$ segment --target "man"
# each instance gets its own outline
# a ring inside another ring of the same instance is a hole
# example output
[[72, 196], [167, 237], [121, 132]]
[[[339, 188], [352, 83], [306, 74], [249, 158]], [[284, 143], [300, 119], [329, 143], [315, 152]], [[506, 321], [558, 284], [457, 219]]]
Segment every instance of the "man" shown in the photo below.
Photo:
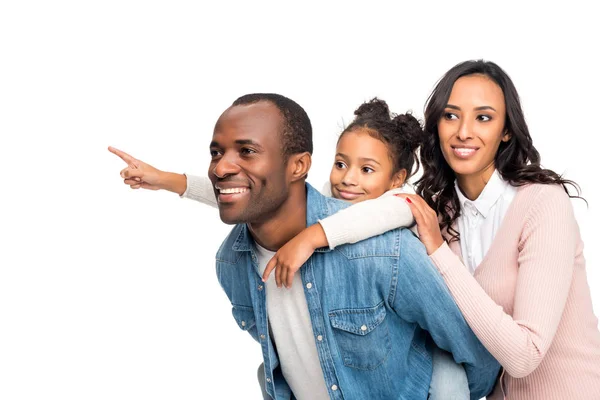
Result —
[[[220, 117], [216, 124], [210, 148], [212, 158], [208, 172], [214, 188], [222, 221], [235, 226], [217, 253], [217, 273], [219, 281], [233, 305], [233, 315], [240, 328], [249, 332], [262, 346], [265, 390], [274, 399], [366, 399], [426, 399], [432, 372], [430, 335], [438, 346], [453, 353], [455, 360], [465, 366], [472, 398], [480, 398], [492, 389], [499, 366], [471, 332], [421, 244], [408, 230], [399, 229], [356, 244], [341, 246], [334, 250], [320, 249], [304, 264], [290, 289], [278, 288], [273, 279], [263, 282], [260, 277], [274, 252], [303, 229], [347, 206], [346, 202], [324, 197], [304, 181], [311, 166], [312, 130], [309, 118], [301, 107], [291, 100], [277, 94], [254, 94], [240, 97]], [[183, 179], [175, 191], [181, 194], [185, 188]], [[130, 170], [126, 169], [124, 178], [131, 179]]]

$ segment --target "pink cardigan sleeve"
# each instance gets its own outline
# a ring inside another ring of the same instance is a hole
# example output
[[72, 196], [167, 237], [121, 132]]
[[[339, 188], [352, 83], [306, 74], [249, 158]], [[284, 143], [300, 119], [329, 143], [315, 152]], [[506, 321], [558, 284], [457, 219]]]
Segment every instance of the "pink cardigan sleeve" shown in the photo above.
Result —
[[484, 345], [512, 377], [519, 378], [527, 376], [537, 368], [549, 348], [558, 327], [568, 296], [572, 278], [578, 234], [578, 230], [570, 200], [560, 186], [546, 184], [532, 201], [519, 241], [518, 270], [515, 292], [513, 316], [509, 315], [488, 296], [460, 260], [445, 243], [430, 256], [443, 277], [457, 304], [471, 328]]

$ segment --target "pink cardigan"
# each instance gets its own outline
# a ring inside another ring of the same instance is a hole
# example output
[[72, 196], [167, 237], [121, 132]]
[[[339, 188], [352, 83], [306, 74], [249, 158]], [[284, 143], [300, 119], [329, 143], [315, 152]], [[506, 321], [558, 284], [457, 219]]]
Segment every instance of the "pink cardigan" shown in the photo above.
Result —
[[569, 198], [560, 185], [534, 184], [520, 187], [486, 256], [472, 277], [460, 259], [460, 242], [443, 245], [430, 256], [438, 268], [470, 327], [485, 346], [504, 368], [503, 375], [489, 399], [502, 399], [504, 393], [509, 400], [542, 400], [600, 399], [600, 333], [598, 329], [598, 320], [594, 314], [586, 274], [582, 240]]

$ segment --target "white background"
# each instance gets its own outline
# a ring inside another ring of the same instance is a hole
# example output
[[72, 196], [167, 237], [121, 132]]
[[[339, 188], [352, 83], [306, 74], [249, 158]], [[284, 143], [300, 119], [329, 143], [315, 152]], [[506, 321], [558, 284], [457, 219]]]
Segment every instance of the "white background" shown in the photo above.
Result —
[[105, 149], [110, 144], [165, 170], [204, 174], [209, 160], [208, 145], [216, 118], [236, 98], [245, 93], [270, 91], [284, 94], [303, 105], [313, 121], [315, 153], [309, 181], [319, 186], [327, 179], [337, 136], [360, 102], [379, 95], [398, 113], [411, 109], [421, 118], [426, 97], [443, 73], [458, 62], [477, 57], [495, 61], [509, 73], [520, 92], [529, 126], [544, 165], [579, 182], [589, 203], [573, 202], [587, 249], [588, 275], [597, 314], [600, 310], [600, 251], [593, 230], [599, 223], [600, 196], [596, 181], [598, 118], [600, 88], [598, 46], [600, 28], [591, 7], [577, 1], [531, 6], [508, 2], [449, 2], [421, 5], [416, 2], [326, 2], [266, 3], [262, 2], [120, 1], [0, 1], [0, 165], [2, 173], [0, 224], [0, 399], [153, 399], [260, 398], [255, 373], [260, 360], [260, 347], [237, 327], [215, 275], [214, 255], [230, 227], [221, 224], [216, 211], [169, 193], [129, 190], [117, 175], [124, 164]]

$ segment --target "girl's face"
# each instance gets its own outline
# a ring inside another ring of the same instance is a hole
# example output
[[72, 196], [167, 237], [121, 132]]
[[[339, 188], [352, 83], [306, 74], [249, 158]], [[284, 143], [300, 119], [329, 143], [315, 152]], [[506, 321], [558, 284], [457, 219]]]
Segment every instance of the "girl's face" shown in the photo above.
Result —
[[501, 142], [510, 140], [510, 135], [505, 128], [506, 113], [504, 96], [501, 88], [489, 78], [483, 75], [476, 74], [461, 77], [454, 83], [451, 94], [442, 116], [438, 122], [438, 131], [442, 153], [449, 165], [456, 174], [459, 184], [469, 181], [487, 183], [495, 169], [494, 160]]
[[337, 144], [335, 159], [330, 176], [331, 189], [333, 197], [355, 203], [368, 199], [377, 198], [390, 189], [402, 186], [407, 172], [403, 170], [399, 173], [393, 174], [393, 163], [390, 157], [387, 145], [380, 140], [370, 136], [366, 128], [357, 128], [342, 135]]

